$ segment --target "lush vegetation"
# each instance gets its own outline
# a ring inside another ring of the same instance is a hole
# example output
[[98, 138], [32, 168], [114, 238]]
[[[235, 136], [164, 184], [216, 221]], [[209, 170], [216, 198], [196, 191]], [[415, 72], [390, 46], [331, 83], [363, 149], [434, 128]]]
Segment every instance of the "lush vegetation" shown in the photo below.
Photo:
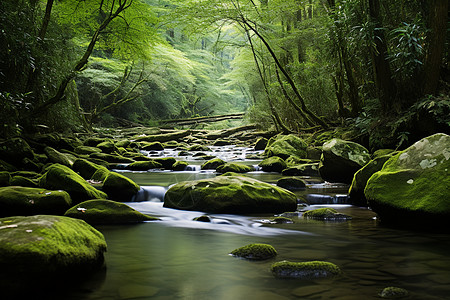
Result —
[[225, 0], [95, 0], [91, 1], [5, 0], [0, 3], [0, 98], [2, 126], [1, 136], [11, 136], [44, 128], [48, 130], [89, 130], [94, 126], [116, 126], [131, 122], [154, 126], [160, 120], [246, 112], [247, 121], [256, 123], [263, 129], [274, 129], [287, 133], [321, 131], [340, 126], [349, 138], [355, 139], [373, 149], [384, 147], [400, 148], [417, 139], [438, 131], [448, 132], [450, 127], [450, 101], [448, 95], [449, 52], [448, 19], [448, 1], [388, 0]]

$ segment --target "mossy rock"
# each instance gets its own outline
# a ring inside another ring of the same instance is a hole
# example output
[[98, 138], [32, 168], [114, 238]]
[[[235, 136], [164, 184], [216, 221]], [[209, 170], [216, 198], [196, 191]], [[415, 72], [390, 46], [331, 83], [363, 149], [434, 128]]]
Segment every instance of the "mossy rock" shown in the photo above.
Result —
[[239, 248], [232, 251], [230, 254], [234, 256], [246, 259], [253, 260], [265, 260], [273, 258], [277, 255], [277, 252], [273, 246], [267, 244], [263, 244], [255, 243], [254, 244], [250, 244]]
[[161, 164], [162, 168], [166, 169], [167, 170], [171, 170], [173, 166], [176, 161], [177, 160], [173, 157], [164, 157], [162, 158], [155, 158], [155, 160], [156, 162]]
[[386, 287], [381, 291], [379, 295], [381, 298], [388, 299], [398, 299], [403, 298], [409, 296], [409, 292], [405, 289], [397, 287]]
[[193, 220], [193, 221], [204, 222], [208, 223], [211, 222], [211, 217], [210, 217], [206, 215], [203, 215], [199, 217], [195, 217]]
[[214, 141], [213, 146], [222, 146], [229, 145], [232, 143], [228, 140], [220, 139], [218, 139]]
[[0, 171], [0, 187], [7, 186], [9, 186], [10, 185], [11, 177], [10, 173], [5, 171]]
[[87, 180], [92, 178], [95, 172], [106, 167], [96, 164], [92, 162], [85, 159], [77, 159], [74, 163], [72, 167], [74, 171], [79, 173], [83, 178]]
[[104, 182], [106, 178], [109, 174], [111, 171], [107, 168], [103, 166], [98, 166], [98, 168], [95, 172], [90, 179], [94, 181]]
[[302, 164], [293, 166], [285, 169], [282, 171], [282, 175], [287, 176], [310, 176], [319, 177], [320, 175], [318, 170], [319, 166], [319, 163], [305, 163], [307, 164]]
[[83, 141], [83, 144], [87, 146], [94, 147], [99, 144], [108, 140], [104, 138], [94, 137], [89, 137], [89, 138]]
[[18, 170], [18, 168], [10, 163], [0, 159], [0, 171], [12, 172]]
[[182, 182], [176, 184], [170, 187], [165, 196], [164, 201], [164, 206], [166, 207], [187, 210], [193, 210], [214, 213], [234, 213], [238, 214], [255, 213], [277, 213], [288, 211], [295, 210], [297, 206], [297, 197], [292, 193], [286, 190], [258, 180], [241, 176], [218, 176], [214, 178]]
[[253, 171], [255, 170], [251, 167], [243, 164], [237, 163], [226, 163], [222, 165], [221, 165], [216, 168], [216, 171], [219, 173], [225, 173], [229, 172], [240, 173], [244, 173]]
[[152, 142], [156, 142], [157, 141], [162, 143], [174, 140], [176, 141], [185, 137], [189, 136], [192, 132], [189, 130], [179, 130], [181, 131], [170, 132], [172, 133], [157, 134], [153, 134], [145, 136], [140, 136], [136, 138], [136, 141], [140, 142], [141, 141]]
[[271, 138], [266, 146], [264, 154], [269, 157], [274, 156], [278, 156], [285, 159], [292, 155], [296, 156], [300, 158], [305, 158], [307, 153], [306, 154], [307, 145], [305, 141], [297, 136], [292, 134], [287, 135], [283, 135]]
[[148, 216], [139, 212], [125, 204], [114, 201], [101, 199], [95, 199], [83, 202], [67, 210], [64, 215], [72, 218], [81, 219], [92, 225], [103, 224], [113, 224], [136, 223], [146, 221], [158, 220], [158, 218]]
[[89, 155], [90, 158], [94, 158], [103, 160], [109, 163], [131, 163], [135, 161], [131, 159], [123, 156], [110, 154], [104, 153], [93, 153]]
[[28, 158], [33, 160], [34, 156], [34, 152], [28, 143], [24, 139], [20, 138], [13, 138], [0, 142], [0, 157], [7, 162], [16, 165], [21, 165], [24, 158]]
[[74, 151], [75, 153], [80, 154], [88, 155], [92, 153], [98, 153], [102, 152], [102, 150], [96, 147], [84, 146], [79, 146], [74, 149]]
[[351, 219], [351, 217], [344, 214], [338, 213], [335, 209], [326, 207], [327, 208], [321, 208], [304, 212], [303, 215], [304, 218], [320, 220], [331, 221], [342, 221]]
[[298, 190], [306, 189], [306, 182], [302, 179], [294, 177], [286, 177], [284, 178], [280, 178], [277, 182], [277, 186], [284, 188], [291, 191]]
[[136, 195], [140, 188], [135, 182], [128, 178], [118, 173], [114, 172], [110, 172], [104, 181], [102, 189], [107, 194], [109, 199], [118, 201], [123, 202], [130, 202], [133, 196]]
[[72, 167], [74, 160], [70, 158], [66, 154], [62, 153], [51, 147], [45, 147], [44, 152], [48, 158], [48, 161], [52, 163], [56, 163], [67, 166], [68, 167]]
[[263, 138], [259, 138], [256, 142], [255, 147], [254, 145], [254, 150], [258, 151], [263, 150], [265, 150], [266, 146], [267, 146], [268, 140], [267, 138], [261, 137]]
[[[290, 224], [294, 223], [294, 220], [291, 218], [283, 216], [279, 216], [274, 218], [269, 219], [270, 223], [273, 224]], [[298, 217], [298, 214], [297, 215]]]
[[450, 168], [450, 136], [442, 133], [438, 133], [421, 140], [387, 160], [382, 169], [371, 176], [367, 182], [364, 193], [372, 210], [376, 212], [382, 222], [408, 226], [437, 227], [450, 225], [450, 207], [449, 194], [450, 178], [449, 174]]
[[322, 154], [319, 166], [319, 171], [323, 180], [330, 182], [338, 182], [351, 184], [354, 174], [366, 164], [371, 159], [367, 149], [356, 143], [337, 139], [333, 139], [323, 144], [322, 150]]
[[69, 193], [74, 203], [79, 203], [91, 199], [106, 199], [107, 195], [103, 192], [98, 190], [85, 181], [81, 176], [71, 169], [65, 166], [58, 164], [54, 164], [49, 166], [46, 173], [42, 176], [39, 183], [40, 187], [53, 190], [63, 190]]
[[271, 267], [271, 271], [274, 276], [278, 278], [287, 278], [310, 279], [327, 278], [334, 277], [342, 273], [339, 267], [333, 263], [320, 261], [296, 262], [283, 261], [274, 263]]
[[117, 147], [115, 145], [112, 141], [105, 141], [96, 145], [96, 148], [100, 148], [103, 153], [109, 153], [109, 154], [114, 152], [117, 151]]
[[208, 152], [212, 150], [207, 146], [198, 144], [197, 144], [198, 145], [193, 145], [188, 148], [188, 151], [199, 151]]
[[160, 142], [141, 142], [140, 145], [140, 149], [148, 151], [154, 150], [159, 151], [164, 150], [164, 147], [162, 143]]
[[202, 170], [209, 169], [216, 169], [220, 166], [225, 164], [226, 162], [219, 158], [214, 158], [202, 164], [201, 167]]
[[146, 171], [150, 169], [153, 169], [162, 168], [162, 164], [153, 160], [148, 160], [144, 161], [137, 161], [132, 163], [126, 167], [128, 170], [139, 171]]
[[10, 185], [13, 186], [32, 187], [37, 188], [39, 185], [37, 180], [33, 180], [29, 178], [23, 176], [17, 175], [18, 176], [13, 176], [10, 182]]
[[366, 186], [368, 179], [376, 172], [382, 169], [384, 163], [392, 156], [388, 155], [384, 155], [386, 156], [381, 156], [377, 157], [370, 161], [363, 167], [355, 173], [353, 178], [352, 183], [349, 189], [349, 195], [351, 204], [359, 206], [368, 206], [367, 201], [364, 194], [364, 190]]
[[263, 171], [268, 172], [276, 172], [281, 173], [287, 166], [286, 162], [281, 158], [277, 156], [272, 156], [262, 161], [259, 165], [262, 169]]
[[84, 221], [61, 216], [40, 215], [26, 217], [17, 216], [0, 219], [0, 254], [0, 286], [3, 296], [17, 297], [27, 293], [46, 290], [51, 291], [60, 286], [73, 286], [74, 282], [85, 278], [102, 267], [104, 262], [104, 254], [107, 246], [103, 235]]
[[177, 161], [173, 164], [172, 169], [174, 171], [184, 171], [189, 164], [188, 162], [184, 161]]
[[28, 215], [43, 214], [62, 214], [72, 205], [72, 201], [68, 193], [63, 191], [55, 191], [38, 188], [16, 186], [0, 187], [0, 216]]

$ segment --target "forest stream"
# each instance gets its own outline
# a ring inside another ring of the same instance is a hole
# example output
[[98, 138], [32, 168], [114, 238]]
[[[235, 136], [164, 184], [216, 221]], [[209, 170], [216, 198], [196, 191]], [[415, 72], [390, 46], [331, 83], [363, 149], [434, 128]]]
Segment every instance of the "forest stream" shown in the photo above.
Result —
[[[391, 286], [401, 287], [409, 291], [409, 299], [447, 299], [450, 291], [450, 260], [448, 253], [450, 243], [449, 234], [411, 231], [384, 227], [378, 224], [375, 213], [368, 209], [346, 204], [348, 186], [327, 184], [317, 177], [302, 177], [308, 182], [307, 189], [295, 193], [301, 198], [307, 198], [312, 205], [306, 208], [333, 207], [338, 211], [351, 216], [351, 220], [339, 222], [328, 222], [302, 219], [303, 206], [299, 205], [300, 214], [292, 216], [294, 224], [268, 224], [268, 219], [274, 215], [209, 215], [211, 222], [199, 222], [192, 219], [206, 214], [202, 212], [176, 210], [163, 207], [163, 195], [169, 186], [180, 181], [208, 178], [218, 175], [213, 171], [202, 171], [198, 166], [204, 162], [191, 156], [182, 158], [191, 164], [185, 171], [159, 171], [137, 172], [117, 170], [134, 181], [142, 187], [138, 201], [126, 203], [140, 212], [160, 217], [162, 221], [141, 223], [136, 225], [105, 225], [97, 227], [104, 235], [108, 244], [106, 256], [106, 270], [97, 274], [80, 288], [64, 294], [64, 299], [329, 299], [379, 299], [378, 295], [383, 288]], [[289, 280], [274, 278], [269, 269], [272, 263], [283, 260], [296, 261], [326, 260], [337, 265], [343, 270], [343, 275], [330, 279], [303, 280], [293, 279]], [[279, 252], [275, 259], [257, 262], [240, 259], [229, 255], [232, 250], [250, 243], [266, 243], [271, 245]], [[250, 165], [256, 165], [261, 161], [244, 159], [251, 149], [226, 146], [212, 148], [214, 155], [228, 161], [236, 161]], [[255, 171], [245, 175], [270, 183], [275, 183], [281, 174]], [[174, 156], [179, 154], [171, 150], [147, 152], [151, 157]]]

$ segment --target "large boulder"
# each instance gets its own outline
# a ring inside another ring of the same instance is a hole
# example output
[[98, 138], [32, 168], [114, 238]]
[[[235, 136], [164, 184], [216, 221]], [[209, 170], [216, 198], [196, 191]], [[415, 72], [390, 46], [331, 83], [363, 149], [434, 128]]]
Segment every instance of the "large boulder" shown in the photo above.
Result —
[[107, 195], [103, 192], [98, 190], [92, 186], [73, 170], [65, 166], [58, 164], [54, 164], [49, 166], [46, 173], [41, 177], [39, 183], [40, 187], [53, 190], [63, 190], [69, 193], [74, 203], [79, 203], [91, 199], [106, 199]]
[[40, 188], [34, 188], [18, 186], [0, 187], [0, 216], [5, 217], [4, 216], [46, 214], [62, 214], [71, 206], [72, 201], [68, 193], [64, 191], [53, 191]]
[[384, 164], [382, 169], [372, 175], [368, 181], [364, 192], [370, 206], [378, 215], [381, 221], [388, 223], [403, 224], [423, 226], [434, 226], [441, 225], [448, 226], [450, 222], [450, 203], [449, 194], [450, 178], [449, 174], [450, 168], [450, 135], [439, 133], [423, 139], [417, 142], [408, 148], [393, 156]]
[[296, 210], [297, 206], [297, 197], [293, 193], [281, 188], [250, 178], [239, 176], [218, 176], [214, 178], [183, 182], [176, 184], [169, 188], [164, 199], [164, 207], [188, 210], [202, 211], [213, 213], [235, 213], [239, 214], [252, 213], [277, 213]]
[[385, 156], [380, 156], [375, 158], [371, 160], [362, 168], [355, 173], [350, 187], [349, 192], [350, 203], [354, 205], [363, 206], [367, 206], [367, 200], [364, 194], [364, 190], [368, 180], [374, 173], [382, 169], [384, 163], [392, 156], [388, 155], [383, 155]]
[[285, 161], [281, 158], [277, 156], [275, 156], [264, 159], [259, 165], [263, 171], [268, 172], [276, 172], [280, 173], [285, 169], [287, 168], [287, 165]]
[[145, 215], [139, 212], [125, 204], [114, 201], [101, 199], [96, 199], [83, 202], [71, 208], [65, 212], [64, 216], [81, 219], [92, 225], [101, 224], [113, 224], [136, 223], [146, 221], [158, 220], [157, 218]]
[[83, 178], [87, 180], [92, 178], [94, 174], [95, 173], [100, 169], [106, 168], [105, 167], [94, 163], [89, 161], [85, 159], [77, 159], [73, 164], [72, 168], [74, 171], [79, 173]]
[[104, 181], [102, 190], [107, 194], [109, 199], [122, 202], [127, 202], [131, 201], [132, 197], [137, 194], [140, 188], [135, 182], [128, 178], [118, 173], [114, 172], [109, 172]]
[[2, 291], [2, 296], [11, 299], [22, 299], [17, 297], [27, 293], [32, 295], [37, 291], [41, 292], [53, 290], [62, 285], [68, 286], [73, 285], [75, 281], [86, 277], [102, 267], [104, 262], [104, 254], [107, 246], [103, 235], [84, 221], [61, 216], [39, 215], [26, 217], [20, 216], [0, 218], [0, 287]]
[[365, 147], [353, 142], [337, 139], [333, 139], [323, 144], [321, 158], [319, 166], [319, 172], [323, 180], [330, 182], [338, 182], [351, 184], [354, 174], [367, 163], [369, 162], [370, 158], [368, 151]]
[[286, 160], [289, 156], [295, 156], [301, 158], [306, 158], [307, 154], [306, 150], [307, 146], [306, 142], [300, 138], [292, 134], [287, 135], [283, 135], [276, 137], [270, 139], [265, 149], [264, 154], [269, 157], [274, 156], [278, 156]]

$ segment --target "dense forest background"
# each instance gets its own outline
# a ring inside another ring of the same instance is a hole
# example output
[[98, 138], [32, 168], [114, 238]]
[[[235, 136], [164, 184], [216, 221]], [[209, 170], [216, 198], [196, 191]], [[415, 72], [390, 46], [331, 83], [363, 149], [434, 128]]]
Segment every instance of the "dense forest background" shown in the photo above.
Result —
[[[330, 130], [360, 142], [373, 149], [385, 147], [401, 148], [433, 132], [450, 132], [450, 107], [449, 90], [450, 62], [448, 21], [449, 9], [448, 0], [259, 0], [166, 0], [63, 0], [1, 0], [0, 5], [0, 74], [1, 136], [6, 137], [39, 130], [74, 131], [89, 131], [94, 126], [118, 126], [135, 123], [154, 127], [161, 120], [246, 112], [245, 121], [257, 124], [261, 129], [295, 133]], [[218, 128], [235, 124], [230, 121], [211, 125], [207, 128]]]

